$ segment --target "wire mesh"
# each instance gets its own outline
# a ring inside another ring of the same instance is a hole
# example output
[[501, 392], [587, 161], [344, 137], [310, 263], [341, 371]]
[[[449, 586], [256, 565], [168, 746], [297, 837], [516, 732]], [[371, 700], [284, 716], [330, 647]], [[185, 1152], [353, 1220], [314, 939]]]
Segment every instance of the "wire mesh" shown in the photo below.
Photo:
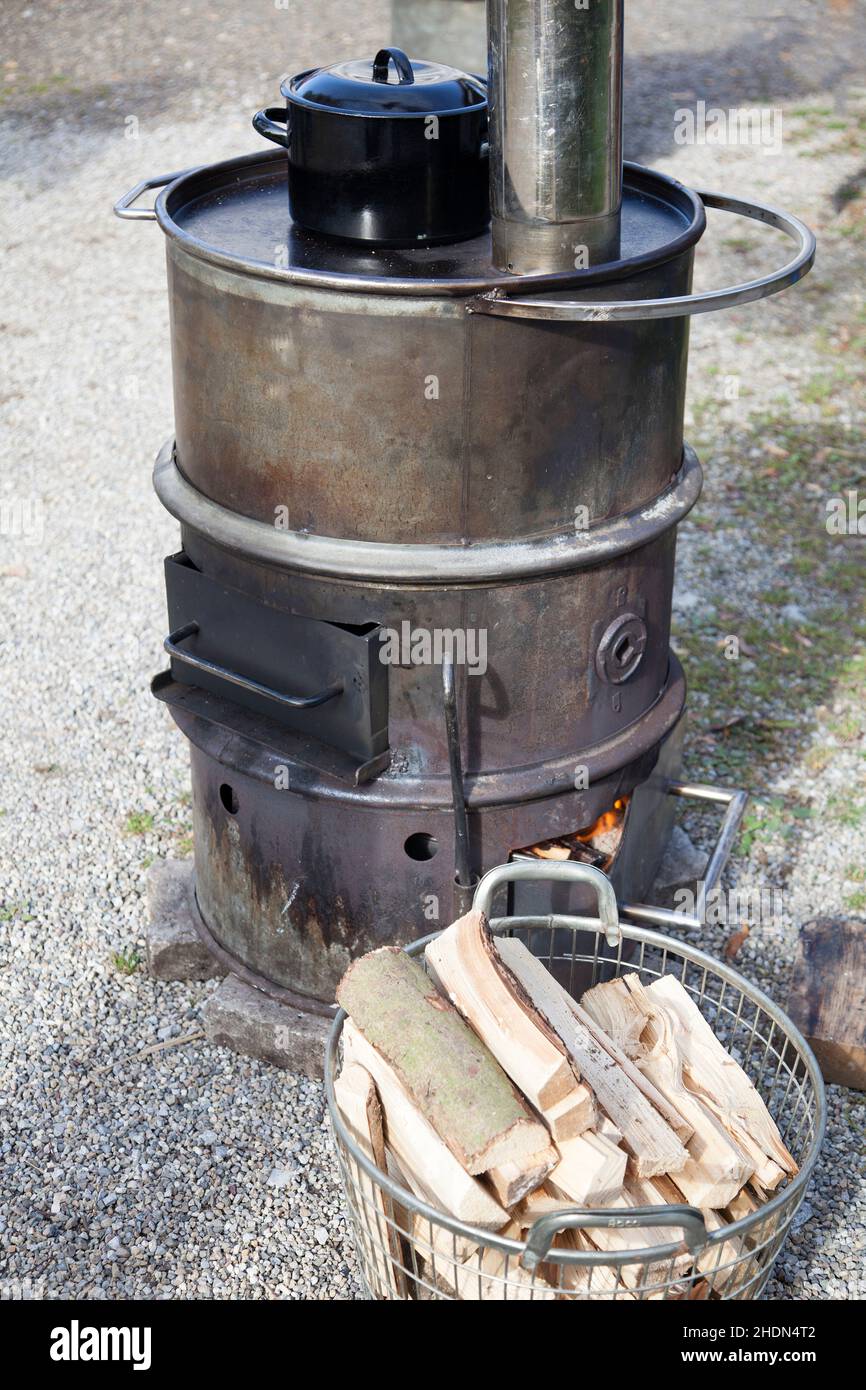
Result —
[[[356, 1145], [337, 1110], [333, 1087], [339, 1057], [342, 1011], [332, 1029], [326, 1061], [326, 1086], [340, 1174], [347, 1201], [363, 1280], [375, 1299], [636, 1301], [669, 1299], [745, 1301], [759, 1297], [800, 1204], [820, 1148], [824, 1125], [824, 1089], [815, 1058], [797, 1029], [765, 994], [730, 968], [693, 947], [643, 928], [623, 926], [619, 946], [609, 948], [601, 931], [587, 931], [585, 919], [573, 927], [562, 917], [504, 920], [490, 925], [496, 934], [517, 935], [572, 994], [625, 973], [637, 973], [643, 985], [672, 974], [693, 999], [719, 1039], [742, 1066], [766, 1104], [798, 1166], [799, 1173], [755, 1211], [709, 1232], [702, 1248], [692, 1253], [676, 1238], [637, 1250], [627, 1248], [635, 1232], [623, 1232], [621, 1249], [599, 1250], [585, 1231], [562, 1231], [540, 1265], [528, 1268], [525, 1239], [470, 1227], [437, 1210], [392, 1174], [383, 1174]], [[410, 954], [421, 954], [425, 940], [411, 946]]]

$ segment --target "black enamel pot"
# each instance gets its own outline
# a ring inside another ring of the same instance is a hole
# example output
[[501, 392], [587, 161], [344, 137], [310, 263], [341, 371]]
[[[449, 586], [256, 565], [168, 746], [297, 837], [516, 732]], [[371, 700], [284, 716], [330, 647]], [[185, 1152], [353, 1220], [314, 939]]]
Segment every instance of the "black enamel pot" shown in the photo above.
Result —
[[480, 234], [489, 222], [486, 84], [481, 79], [442, 65], [410, 60], [397, 48], [385, 48], [371, 61], [355, 60], [298, 74], [281, 85], [287, 108], [266, 108], [253, 116], [253, 126], [261, 134], [287, 148], [289, 202], [292, 221], [308, 230], [357, 242], [397, 247], [458, 241]]

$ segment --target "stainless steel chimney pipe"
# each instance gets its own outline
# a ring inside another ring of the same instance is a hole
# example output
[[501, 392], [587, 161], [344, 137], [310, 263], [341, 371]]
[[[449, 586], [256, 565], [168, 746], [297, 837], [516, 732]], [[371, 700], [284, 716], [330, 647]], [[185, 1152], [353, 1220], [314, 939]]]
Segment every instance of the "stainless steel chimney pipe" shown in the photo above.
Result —
[[519, 273], [554, 272], [594, 265], [618, 257], [622, 175], [622, 60], [623, 0], [487, 0], [490, 122], [490, 184], [494, 264], [500, 269]]

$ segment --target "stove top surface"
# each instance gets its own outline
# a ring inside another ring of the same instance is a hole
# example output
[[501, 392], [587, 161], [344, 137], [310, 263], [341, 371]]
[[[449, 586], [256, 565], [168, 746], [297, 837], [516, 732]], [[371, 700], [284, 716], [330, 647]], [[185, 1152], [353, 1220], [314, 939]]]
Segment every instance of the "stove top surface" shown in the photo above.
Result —
[[666, 176], [635, 165], [625, 164], [620, 258], [616, 261], [569, 274], [515, 277], [492, 266], [490, 233], [459, 243], [403, 249], [364, 246], [321, 236], [294, 225], [288, 214], [286, 155], [279, 151], [242, 157], [185, 173], [165, 190], [157, 202], [157, 216], [164, 231], [191, 253], [220, 264], [287, 281], [384, 292], [458, 294], [505, 286], [564, 288], [619, 278], [680, 253], [698, 240], [705, 226], [703, 207], [697, 195]]

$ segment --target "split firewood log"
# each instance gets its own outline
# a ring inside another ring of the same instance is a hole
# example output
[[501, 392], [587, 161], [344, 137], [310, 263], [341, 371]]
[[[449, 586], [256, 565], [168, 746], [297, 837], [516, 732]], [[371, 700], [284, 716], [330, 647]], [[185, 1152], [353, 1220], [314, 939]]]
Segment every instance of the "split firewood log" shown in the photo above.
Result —
[[752, 1190], [747, 1186], [727, 1205], [724, 1214], [729, 1222], [738, 1221], [757, 1212], [762, 1204]]
[[[563, 1265], [553, 1265], [559, 1280], [552, 1276], [550, 1282], [558, 1285], [563, 1291], [563, 1296], [574, 1300], [623, 1301], [635, 1301], [635, 1295], [630, 1292], [616, 1266], [603, 1264], [590, 1266], [584, 1265]], [[597, 1252], [586, 1231], [570, 1230], [559, 1233], [556, 1239], [555, 1248], [588, 1252]]]
[[609, 1117], [602, 1112], [594, 1126], [596, 1133], [608, 1139], [613, 1143], [617, 1145], [621, 1145], [623, 1137], [622, 1133]]
[[[699, 1252], [695, 1260], [695, 1270], [706, 1276], [713, 1291], [719, 1292], [739, 1273], [732, 1265], [742, 1255], [744, 1246], [737, 1238], [708, 1246]], [[678, 1204], [689, 1201], [679, 1186], [679, 1174], [676, 1180], [669, 1177], [658, 1177], [653, 1180], [653, 1185], [667, 1204]], [[705, 1208], [702, 1212], [707, 1233], [711, 1235], [729, 1225], [724, 1215], [716, 1210]]]
[[398, 948], [385, 948], [358, 958], [351, 964], [337, 989], [337, 999], [366, 1039], [387, 1062], [419, 1110], [469, 1173], [477, 1174], [536, 1155], [549, 1144], [549, 1133], [515, 1090], [506, 1073], [461, 1016], [437, 990], [421, 966]]
[[[530, 1273], [521, 1266], [517, 1254], [508, 1255], [492, 1247], [477, 1247], [460, 1260], [455, 1259], [456, 1249], [448, 1232], [437, 1226], [429, 1239], [429, 1233], [420, 1233], [418, 1248], [425, 1261], [425, 1273], [433, 1274], [440, 1283], [451, 1288], [461, 1301], [549, 1301], [555, 1299], [555, 1292], [539, 1272]], [[521, 1229], [518, 1223], [511, 1222], [499, 1233], [510, 1239], [521, 1240]]]
[[[665, 1296], [669, 1284], [675, 1284], [687, 1274], [693, 1263], [691, 1254], [685, 1249], [664, 1260], [649, 1259], [644, 1263], [621, 1265], [620, 1278], [630, 1289], [638, 1289], [641, 1295], [648, 1298]], [[627, 1250], [649, 1249], [663, 1245], [682, 1244], [682, 1230], [672, 1223], [671, 1227], [643, 1227], [630, 1225], [623, 1227], [593, 1227], [585, 1233], [595, 1248], [615, 1254]], [[665, 1204], [663, 1194], [652, 1179], [627, 1179], [619, 1196], [609, 1206], [625, 1210]]]
[[686, 1119], [693, 1133], [687, 1143], [689, 1161], [676, 1173], [676, 1183], [687, 1201], [698, 1207], [723, 1207], [737, 1194], [755, 1169], [748, 1153], [739, 1145], [707, 1106], [687, 1088], [683, 1075], [683, 1059], [677, 1045], [679, 1026], [666, 1009], [656, 1010], [637, 975], [628, 975], [596, 986], [583, 996], [582, 1008], [616, 1040], [629, 1047], [636, 1067]]
[[426, 947], [426, 958], [437, 981], [533, 1106], [541, 1113], [566, 1097], [575, 1088], [576, 1078], [555, 1031], [541, 1018], [526, 995], [501, 962], [482, 914], [474, 909], [454, 923]]
[[584, 1008], [569, 996], [568, 1000], [570, 1008], [579, 1021], [658, 1111], [685, 1145], [691, 1136], [692, 1128], [687, 1119], [634, 1064], [630, 1057]]
[[599, 1118], [592, 1090], [583, 1082], [579, 1082], [571, 1092], [559, 1102], [542, 1112], [542, 1116], [554, 1140], [558, 1142], [577, 1137], [588, 1129], [597, 1126]]
[[[373, 1274], [375, 1289], [380, 1296], [403, 1299], [406, 1293], [399, 1234], [390, 1198], [362, 1171], [358, 1171], [357, 1178], [362, 1195], [366, 1226], [358, 1232], [363, 1253]], [[372, 1077], [365, 1069], [355, 1063], [344, 1067], [334, 1085], [337, 1105], [350, 1133], [365, 1156], [383, 1172], [387, 1173], [387, 1165], [380, 1103]], [[392, 1257], [389, 1262], [381, 1247], [386, 1247]], [[365, 1227], [370, 1227], [375, 1234], [371, 1239]]]
[[478, 1179], [469, 1174], [418, 1109], [391, 1066], [364, 1037], [348, 1018], [343, 1026], [343, 1038], [346, 1060], [363, 1066], [373, 1077], [382, 1103], [386, 1141], [404, 1172], [417, 1173], [429, 1195], [430, 1202], [458, 1219], [485, 1229], [498, 1230], [508, 1221], [508, 1215]]
[[627, 1160], [626, 1152], [603, 1136], [590, 1131], [574, 1139], [559, 1144], [560, 1161], [550, 1174], [549, 1186], [556, 1194], [568, 1199], [577, 1206], [587, 1207], [607, 1205], [620, 1195], [624, 1183]]
[[521, 940], [502, 939], [498, 944], [501, 956], [537, 1011], [556, 1033], [572, 1060], [576, 1070], [594, 1092], [598, 1103], [622, 1133], [624, 1146], [632, 1156], [636, 1174], [643, 1176], [679, 1171], [688, 1160], [689, 1154], [675, 1132], [643, 1092], [573, 1012], [570, 997]]
[[488, 1171], [486, 1175], [497, 1197], [504, 1207], [510, 1208], [521, 1202], [526, 1195], [538, 1188], [561, 1161], [560, 1151], [552, 1145], [548, 1145], [538, 1153], [516, 1160], [511, 1160]]
[[785, 1145], [777, 1126], [759, 1093], [745, 1072], [719, 1041], [695, 1002], [677, 979], [667, 975], [651, 983], [647, 990], [654, 1008], [664, 1007], [678, 1023], [677, 1043], [688, 1085], [718, 1116], [737, 1142], [751, 1141], [763, 1151], [770, 1163], [769, 1175], [765, 1177], [757, 1170], [758, 1180], [765, 1189], [776, 1185], [774, 1165], [793, 1176], [798, 1170], [797, 1164]]
[[[709, 1246], [699, 1253], [695, 1262], [697, 1270], [707, 1278], [714, 1292], [722, 1292], [733, 1280], [741, 1277], [741, 1267], [736, 1263], [741, 1260], [745, 1247], [739, 1238], [733, 1238]], [[723, 1230], [727, 1223], [718, 1211], [706, 1210], [704, 1216], [708, 1232], [712, 1234]]]
[[[412, 1219], [412, 1239], [417, 1254], [451, 1287], [456, 1286], [453, 1271], [454, 1267], [475, 1255], [478, 1249], [477, 1243], [467, 1238], [451, 1232], [446, 1228], [415, 1213]], [[450, 1272], [443, 1277], [442, 1269], [446, 1269]]]

